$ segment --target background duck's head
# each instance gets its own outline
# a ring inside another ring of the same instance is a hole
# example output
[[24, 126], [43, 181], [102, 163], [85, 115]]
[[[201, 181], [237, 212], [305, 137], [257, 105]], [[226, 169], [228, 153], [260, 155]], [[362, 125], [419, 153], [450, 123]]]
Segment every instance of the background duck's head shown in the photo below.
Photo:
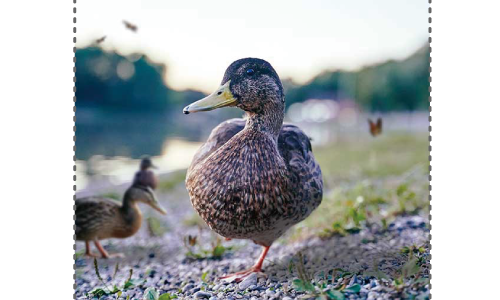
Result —
[[129, 188], [125, 194], [125, 201], [134, 202], [141, 202], [146, 204], [150, 206], [159, 212], [164, 215], [168, 212], [162, 207], [157, 199], [155, 192], [149, 187], [135, 184]]
[[150, 168], [154, 168], [154, 169], [158, 168], [152, 163], [152, 161], [150, 157], [143, 157], [140, 164], [140, 169], [142, 170], [146, 170]]
[[204, 98], [185, 107], [183, 112], [187, 114], [202, 111], [208, 111], [222, 107], [231, 106], [235, 106], [247, 112], [259, 114], [278, 109], [283, 113], [285, 99], [282, 84], [278, 75], [270, 63], [264, 60], [255, 58], [244, 58], [234, 62], [227, 68], [220, 86], [214, 93]]

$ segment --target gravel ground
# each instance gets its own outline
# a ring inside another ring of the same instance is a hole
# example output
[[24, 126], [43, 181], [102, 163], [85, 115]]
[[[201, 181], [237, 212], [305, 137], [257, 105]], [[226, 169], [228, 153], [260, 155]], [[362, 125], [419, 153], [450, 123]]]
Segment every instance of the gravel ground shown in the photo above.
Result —
[[[104, 241], [103, 245], [111, 252], [124, 251], [126, 258], [105, 260], [98, 258], [99, 270], [102, 278], [111, 288], [113, 284], [122, 285], [129, 275], [129, 269], [133, 270], [133, 278], [140, 278], [142, 283], [124, 291], [121, 295], [103, 296], [99, 299], [142, 299], [145, 290], [149, 287], [153, 287], [161, 293], [175, 294], [180, 299], [286, 299], [294, 299], [306, 296], [306, 292], [298, 292], [292, 282], [298, 275], [296, 266], [300, 264], [298, 253], [302, 253], [304, 269], [317, 282], [324, 282], [327, 290], [343, 285], [347, 288], [357, 285], [361, 287], [360, 291], [355, 293], [344, 292], [345, 299], [429, 299], [429, 282], [408, 286], [412, 281], [408, 278], [403, 280], [402, 289], [394, 288], [393, 279], [388, 280], [372, 277], [373, 273], [378, 270], [392, 278], [397, 277], [408, 257], [400, 252], [403, 247], [415, 245], [424, 246], [425, 250], [422, 256], [424, 261], [419, 276], [423, 278], [429, 278], [429, 234], [427, 216], [413, 216], [399, 217], [384, 230], [375, 225], [362, 229], [359, 233], [346, 236], [336, 236], [326, 239], [311, 237], [302, 241], [288, 242], [286, 237], [276, 242], [271, 248], [264, 264], [264, 276], [252, 275], [239, 284], [223, 282], [216, 277], [224, 274], [242, 270], [251, 266], [260, 253], [261, 247], [247, 241], [237, 241], [223, 242], [223, 246], [233, 246], [232, 250], [227, 252], [219, 259], [187, 259], [183, 239], [188, 234], [200, 234], [199, 240], [213, 240], [213, 234], [208, 230], [197, 231], [196, 227], [178, 226], [186, 214], [179, 213], [169, 216], [170, 230], [161, 237], [150, 237], [143, 226], [140, 233], [129, 239]], [[96, 299], [86, 295], [92, 289], [103, 286], [96, 274], [92, 259], [81, 256], [76, 259], [76, 299]], [[77, 243], [77, 252], [82, 251], [83, 247], [82, 243]], [[117, 264], [118, 270], [113, 278]]]

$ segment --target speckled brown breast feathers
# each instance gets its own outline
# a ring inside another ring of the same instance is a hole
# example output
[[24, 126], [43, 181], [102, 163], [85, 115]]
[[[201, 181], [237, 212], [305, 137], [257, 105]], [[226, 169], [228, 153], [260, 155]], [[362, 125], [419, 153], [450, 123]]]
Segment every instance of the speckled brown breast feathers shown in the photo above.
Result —
[[193, 206], [200, 215], [213, 230], [225, 237], [251, 239], [260, 244], [270, 244], [291, 226], [304, 219], [320, 204], [322, 193], [322, 183], [320, 170], [313, 158], [308, 137], [295, 126], [286, 125], [282, 128], [278, 140], [265, 133], [251, 130], [243, 130], [246, 120], [234, 119], [220, 125], [215, 129], [205, 145], [199, 150], [189, 170], [186, 182]]

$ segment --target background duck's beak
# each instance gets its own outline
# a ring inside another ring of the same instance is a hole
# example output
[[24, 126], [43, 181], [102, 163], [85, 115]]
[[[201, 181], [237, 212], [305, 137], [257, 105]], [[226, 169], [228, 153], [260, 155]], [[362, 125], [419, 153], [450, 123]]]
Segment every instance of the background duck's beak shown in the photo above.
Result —
[[153, 189], [150, 188], [152, 187], [147, 187], [147, 190], [150, 194], [152, 198], [146, 203], [148, 204], [153, 208], [159, 212], [163, 215], [166, 215], [167, 213], [167, 212], [160, 204]]
[[203, 111], [208, 111], [223, 107], [229, 106], [233, 106], [236, 104], [236, 100], [231, 92], [229, 88], [230, 80], [226, 83], [218, 88], [215, 92], [208, 96], [189, 105], [184, 108], [183, 113], [186, 114]]
[[150, 204], [152, 205], [151, 206], [156, 210], [163, 215], [166, 215], [167, 213], [167, 212], [158, 202], [154, 202]]

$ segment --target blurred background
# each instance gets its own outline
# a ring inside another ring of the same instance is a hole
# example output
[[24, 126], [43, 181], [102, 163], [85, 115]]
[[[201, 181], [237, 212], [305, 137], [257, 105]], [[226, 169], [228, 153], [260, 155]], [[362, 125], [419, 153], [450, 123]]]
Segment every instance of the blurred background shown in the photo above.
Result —
[[[309, 135], [325, 173], [335, 180], [341, 177], [363, 178], [382, 174], [399, 175], [419, 165], [424, 169], [427, 158], [429, 60], [427, 11], [428, 5], [425, 1], [389, 1], [377, 2], [366, 0], [340, 1], [253, 1], [249, 3], [234, 1], [161, 1], [157, 0], [123, 1], [88, 1], [78, 6], [79, 21], [76, 56], [76, 131], [77, 185], [79, 192], [98, 190], [130, 181], [143, 155], [151, 155], [162, 175], [187, 168], [194, 153], [213, 128], [225, 119], [243, 116], [242, 111], [232, 108], [186, 116], [182, 114], [182, 107], [216, 90], [227, 66], [234, 60], [245, 57], [264, 58], [272, 64], [282, 79], [286, 94], [286, 121], [299, 125]], [[381, 136], [371, 137], [367, 119], [383, 118], [383, 130]]]

